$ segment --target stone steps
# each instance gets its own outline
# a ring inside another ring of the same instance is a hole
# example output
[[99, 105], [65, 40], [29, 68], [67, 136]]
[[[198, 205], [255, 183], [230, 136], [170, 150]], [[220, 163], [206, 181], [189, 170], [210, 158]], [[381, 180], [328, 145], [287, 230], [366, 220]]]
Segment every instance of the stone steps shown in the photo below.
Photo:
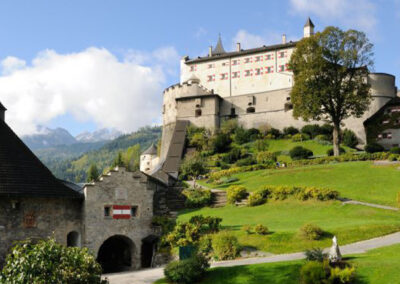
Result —
[[211, 207], [217, 208], [218, 207], [222, 207], [226, 205], [227, 203], [227, 195], [225, 191], [217, 190], [212, 190], [212, 202]]

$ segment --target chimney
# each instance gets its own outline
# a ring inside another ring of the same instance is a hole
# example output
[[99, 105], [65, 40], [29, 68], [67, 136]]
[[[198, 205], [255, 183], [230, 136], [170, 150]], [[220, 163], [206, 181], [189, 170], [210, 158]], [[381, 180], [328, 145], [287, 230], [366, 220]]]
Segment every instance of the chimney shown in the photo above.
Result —
[[212, 46], [209, 46], [209, 51], [208, 56], [211, 57], [212, 55]]
[[3, 106], [1, 102], [0, 103], [0, 121], [5, 121], [5, 112], [7, 109]]
[[241, 45], [238, 41], [238, 43], [236, 43], [236, 51], [239, 52], [241, 51]]
[[286, 44], [286, 34], [283, 34], [282, 37], [282, 44]]

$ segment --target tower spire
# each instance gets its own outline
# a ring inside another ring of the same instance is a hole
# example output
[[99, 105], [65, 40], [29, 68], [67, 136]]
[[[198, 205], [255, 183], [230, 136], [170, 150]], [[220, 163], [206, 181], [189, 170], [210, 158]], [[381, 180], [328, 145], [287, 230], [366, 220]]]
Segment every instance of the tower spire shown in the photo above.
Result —
[[221, 38], [221, 34], [219, 32], [219, 36], [218, 41], [216, 46], [212, 52], [213, 55], [220, 55], [226, 53], [226, 52], [223, 47]]

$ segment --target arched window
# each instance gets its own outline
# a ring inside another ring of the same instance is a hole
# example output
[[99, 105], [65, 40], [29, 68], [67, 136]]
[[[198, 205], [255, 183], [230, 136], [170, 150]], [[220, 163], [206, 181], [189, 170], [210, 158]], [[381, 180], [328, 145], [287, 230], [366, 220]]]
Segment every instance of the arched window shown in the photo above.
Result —
[[67, 247], [80, 247], [81, 245], [80, 234], [78, 232], [74, 231], [73, 231], [69, 233], [68, 232], [67, 239]]
[[254, 113], [255, 112], [255, 108], [253, 107], [248, 107], [246, 110], [247, 113]]

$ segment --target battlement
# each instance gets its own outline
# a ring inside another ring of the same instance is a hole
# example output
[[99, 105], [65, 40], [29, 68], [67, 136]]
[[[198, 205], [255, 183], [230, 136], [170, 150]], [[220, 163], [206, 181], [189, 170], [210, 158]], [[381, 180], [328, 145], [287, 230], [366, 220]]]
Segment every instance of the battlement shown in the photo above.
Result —
[[171, 94], [175, 96], [175, 98], [188, 97], [195, 95], [209, 95], [214, 94], [214, 91], [208, 89], [202, 85], [197, 81], [193, 81], [189, 80], [181, 84], [179, 83], [171, 86], [165, 89], [163, 93], [165, 95], [169, 95]]

